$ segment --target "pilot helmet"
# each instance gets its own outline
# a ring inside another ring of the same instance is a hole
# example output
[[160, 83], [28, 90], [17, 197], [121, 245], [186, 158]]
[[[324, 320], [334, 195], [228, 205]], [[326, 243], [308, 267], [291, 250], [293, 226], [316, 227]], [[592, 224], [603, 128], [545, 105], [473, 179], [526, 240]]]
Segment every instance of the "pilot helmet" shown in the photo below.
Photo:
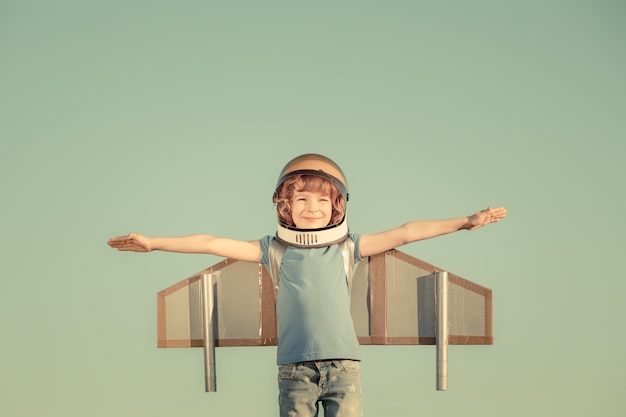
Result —
[[[308, 153], [298, 156], [287, 163], [280, 173], [274, 194], [274, 202], [276, 202], [280, 188], [286, 180], [297, 175], [312, 175], [321, 177], [327, 180], [336, 187], [346, 204], [349, 198], [348, 187], [345, 175], [339, 166], [329, 158], [319, 154]], [[322, 247], [341, 242], [347, 237], [349, 232], [347, 224], [346, 208], [340, 220], [319, 229], [301, 229], [286, 223], [278, 215], [277, 239], [287, 245], [298, 247]], [[277, 211], [281, 208], [277, 206]]]

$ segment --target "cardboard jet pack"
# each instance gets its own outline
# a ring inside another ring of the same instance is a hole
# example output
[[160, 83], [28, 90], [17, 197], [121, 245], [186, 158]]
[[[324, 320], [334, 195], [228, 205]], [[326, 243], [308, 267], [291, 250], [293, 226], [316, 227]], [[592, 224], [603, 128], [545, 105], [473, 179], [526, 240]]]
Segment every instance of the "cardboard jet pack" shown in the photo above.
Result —
[[[362, 259], [357, 267], [351, 285], [351, 311], [357, 336], [361, 345], [437, 345], [437, 390], [447, 390], [447, 344], [470, 345], [493, 344], [492, 291], [461, 277], [396, 250]], [[266, 268], [260, 264], [226, 259], [157, 293], [158, 326], [158, 348], [204, 347], [205, 367], [205, 388], [207, 392], [216, 391], [215, 348], [233, 346], [274, 346], [278, 343], [274, 285]]]

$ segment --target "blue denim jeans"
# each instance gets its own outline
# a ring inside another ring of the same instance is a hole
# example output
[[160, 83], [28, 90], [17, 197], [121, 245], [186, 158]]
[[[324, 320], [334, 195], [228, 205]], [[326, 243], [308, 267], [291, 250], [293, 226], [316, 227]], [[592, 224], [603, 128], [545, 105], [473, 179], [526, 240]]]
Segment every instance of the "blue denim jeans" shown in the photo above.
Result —
[[282, 365], [278, 366], [278, 380], [280, 417], [318, 417], [320, 402], [324, 408], [324, 417], [362, 417], [362, 391], [360, 371], [360, 362], [351, 360], [324, 360]]

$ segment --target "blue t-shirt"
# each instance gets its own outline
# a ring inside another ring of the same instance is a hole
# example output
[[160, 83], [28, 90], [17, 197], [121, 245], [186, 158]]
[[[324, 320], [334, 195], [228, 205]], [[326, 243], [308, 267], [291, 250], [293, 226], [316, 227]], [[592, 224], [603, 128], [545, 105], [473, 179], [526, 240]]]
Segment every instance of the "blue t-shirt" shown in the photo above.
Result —
[[[340, 247], [336, 244], [327, 247], [317, 248], [299, 248], [288, 246], [283, 255], [281, 262], [278, 294], [276, 304], [279, 333], [277, 364], [283, 364], [316, 360], [341, 359], [360, 360], [359, 345], [350, 311], [351, 298], [342, 255]], [[262, 254], [261, 263], [268, 266], [269, 262], [268, 249], [275, 236], [266, 236], [259, 240]], [[350, 234], [355, 243], [354, 260], [355, 265], [361, 260], [359, 253], [359, 234]]]

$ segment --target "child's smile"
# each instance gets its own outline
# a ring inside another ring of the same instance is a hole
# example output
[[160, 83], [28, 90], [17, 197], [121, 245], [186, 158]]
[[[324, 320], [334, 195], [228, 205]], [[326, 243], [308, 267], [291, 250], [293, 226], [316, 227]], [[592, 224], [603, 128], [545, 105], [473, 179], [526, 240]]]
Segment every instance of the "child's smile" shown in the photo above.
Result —
[[304, 229], [316, 229], [326, 227], [330, 223], [332, 212], [332, 204], [329, 195], [316, 192], [299, 191], [294, 194], [291, 203], [291, 212], [293, 221], [297, 228]]

